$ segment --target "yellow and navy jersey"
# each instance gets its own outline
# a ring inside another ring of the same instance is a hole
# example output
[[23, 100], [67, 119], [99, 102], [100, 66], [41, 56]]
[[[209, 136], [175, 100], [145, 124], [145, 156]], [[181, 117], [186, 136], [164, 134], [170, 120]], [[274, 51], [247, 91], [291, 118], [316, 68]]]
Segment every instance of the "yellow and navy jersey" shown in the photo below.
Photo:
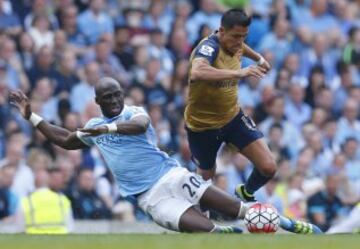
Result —
[[[215, 81], [195, 81], [189, 82], [189, 96], [185, 112], [185, 120], [187, 127], [194, 131], [200, 131], [221, 128], [232, 120], [239, 111], [240, 108], [238, 102], [238, 80], [234, 79], [233, 80]], [[210, 64], [210, 65], [218, 69], [227, 69], [236, 70], [240, 68], [243, 49], [240, 49], [236, 54], [232, 56], [226, 53], [220, 46], [218, 38], [215, 33], [201, 41], [193, 51], [190, 58], [190, 67], [189, 71], [191, 72], [191, 66], [195, 58], [205, 58]]]

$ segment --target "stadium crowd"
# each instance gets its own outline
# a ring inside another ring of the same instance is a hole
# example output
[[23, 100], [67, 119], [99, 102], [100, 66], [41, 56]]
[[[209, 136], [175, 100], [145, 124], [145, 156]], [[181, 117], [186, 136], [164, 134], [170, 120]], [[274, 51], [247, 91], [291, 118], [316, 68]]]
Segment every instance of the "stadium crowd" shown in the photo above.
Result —
[[[256, 194], [259, 201], [272, 203], [280, 212], [291, 217], [310, 220], [326, 230], [347, 215], [360, 198], [360, 2], [356, 0], [134, 0], [19, 0], [0, 0], [0, 219], [10, 221], [15, 217], [22, 199], [36, 189], [44, 187], [44, 182], [37, 184], [47, 174], [46, 187], [65, 194], [70, 200], [75, 219], [98, 219], [147, 220], [133, 201], [120, 196], [111, 174], [95, 148], [76, 151], [66, 151], [50, 143], [15, 111], [8, 100], [9, 91], [20, 89], [30, 97], [33, 110], [47, 120], [73, 131], [84, 125], [87, 120], [99, 114], [99, 110], [94, 101], [93, 87], [102, 76], [109, 76], [118, 80], [127, 91], [126, 104], [145, 106], [157, 133], [159, 146], [191, 171], [195, 171], [184, 128], [183, 113], [188, 91], [187, 80], [188, 61], [192, 48], [201, 40], [219, 27], [222, 12], [230, 7], [245, 7], [253, 17], [246, 43], [265, 57], [273, 66], [264, 79], [248, 78], [239, 82], [239, 101], [245, 112], [251, 116], [264, 134], [278, 164], [278, 175]], [[213, 183], [231, 194], [238, 183], [245, 181], [252, 168], [246, 158], [224, 145], [219, 152], [218, 171]], [[251, 65], [252, 61], [243, 59], [242, 66]]]

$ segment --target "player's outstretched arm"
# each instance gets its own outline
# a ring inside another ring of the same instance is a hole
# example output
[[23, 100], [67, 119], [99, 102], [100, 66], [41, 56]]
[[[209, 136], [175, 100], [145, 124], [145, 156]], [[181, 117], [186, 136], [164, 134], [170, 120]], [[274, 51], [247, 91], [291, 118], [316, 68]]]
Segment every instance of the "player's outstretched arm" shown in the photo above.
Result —
[[43, 135], [53, 143], [63, 148], [69, 150], [73, 150], [88, 147], [77, 137], [75, 132], [71, 132], [63, 128], [49, 123], [45, 121], [39, 116], [31, 111], [30, 103], [27, 97], [23, 92], [19, 91], [14, 91], [10, 93], [10, 101], [13, 105], [17, 107], [24, 118], [33, 124], [36, 128], [40, 130]]
[[100, 125], [96, 127], [92, 128], [80, 129], [79, 131], [84, 133], [85, 135], [94, 136], [95, 136], [107, 133], [116, 133], [124, 135], [136, 135], [140, 134], [145, 133], [150, 123], [148, 116], [144, 115], [137, 115], [137, 116], [128, 121], [117, 122], [104, 125]]
[[250, 76], [260, 78], [264, 77], [267, 70], [265, 68], [258, 66], [250, 66], [245, 68], [241, 68], [237, 70], [223, 69], [219, 69], [212, 67], [206, 59], [202, 58], [195, 58], [192, 63], [190, 74], [190, 81], [218, 81], [235, 79], [239, 79]]

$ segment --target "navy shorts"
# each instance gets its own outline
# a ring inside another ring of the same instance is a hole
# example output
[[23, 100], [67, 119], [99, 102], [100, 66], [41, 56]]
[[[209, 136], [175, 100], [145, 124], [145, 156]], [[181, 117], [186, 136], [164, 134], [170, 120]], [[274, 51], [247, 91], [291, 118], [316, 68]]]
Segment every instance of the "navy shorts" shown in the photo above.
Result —
[[215, 165], [217, 153], [220, 147], [223, 142], [234, 145], [240, 150], [256, 140], [263, 137], [263, 134], [257, 129], [256, 125], [249, 116], [246, 116], [241, 110], [228, 124], [221, 128], [197, 132], [193, 131], [186, 127], [190, 149], [192, 153], [192, 158], [196, 165], [202, 169], [207, 170], [212, 169]]

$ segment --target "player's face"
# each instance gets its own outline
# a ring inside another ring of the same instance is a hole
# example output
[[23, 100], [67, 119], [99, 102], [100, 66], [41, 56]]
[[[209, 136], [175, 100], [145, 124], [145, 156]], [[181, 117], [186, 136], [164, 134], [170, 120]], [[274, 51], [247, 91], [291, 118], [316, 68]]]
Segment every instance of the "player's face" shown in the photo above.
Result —
[[118, 86], [114, 85], [109, 85], [108, 87], [104, 88], [102, 92], [96, 97], [96, 101], [100, 106], [101, 109], [104, 116], [108, 117], [112, 117], [116, 116], [120, 114], [123, 108], [124, 104], [124, 93], [122, 89]]
[[222, 27], [220, 27], [220, 41], [222, 46], [229, 54], [233, 55], [242, 48], [242, 45], [248, 33], [248, 27], [238, 26], [236, 26], [230, 29], [226, 29]]

